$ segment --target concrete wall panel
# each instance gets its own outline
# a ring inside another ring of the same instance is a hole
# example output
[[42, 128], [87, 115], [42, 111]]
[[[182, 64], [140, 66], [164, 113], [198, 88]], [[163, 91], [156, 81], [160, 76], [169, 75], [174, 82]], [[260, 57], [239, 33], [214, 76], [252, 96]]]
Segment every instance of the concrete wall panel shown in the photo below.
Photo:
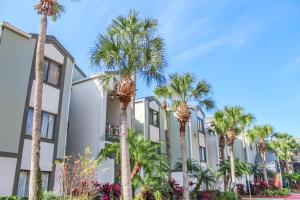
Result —
[[0, 196], [4, 196], [11, 195], [12, 193], [14, 180], [15, 174], [16, 165], [17, 159], [15, 158], [10, 158], [0, 157]]

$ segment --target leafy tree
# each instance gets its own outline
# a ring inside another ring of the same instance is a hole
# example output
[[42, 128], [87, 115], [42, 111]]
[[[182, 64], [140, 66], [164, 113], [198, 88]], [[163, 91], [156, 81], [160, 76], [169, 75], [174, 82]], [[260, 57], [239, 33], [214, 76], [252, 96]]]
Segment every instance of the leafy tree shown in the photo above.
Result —
[[35, 66], [35, 71], [34, 104], [33, 122], [32, 135], [32, 139], [31, 162], [30, 176], [29, 195], [29, 200], [38, 200], [37, 192], [38, 188], [38, 173], [40, 153], [40, 146], [41, 124], [42, 100], [43, 83], [44, 71], [44, 51], [46, 38], [47, 26], [47, 19], [49, 15], [55, 21], [64, 11], [64, 7], [57, 2], [57, 0], [41, 0], [38, 4], [34, 6], [35, 10], [41, 15], [40, 20], [39, 35], [37, 40], [37, 44]]
[[112, 71], [120, 75], [120, 79], [114, 91], [115, 96], [119, 97], [121, 111], [120, 115], [121, 119], [120, 137], [121, 145], [121, 154], [122, 163], [121, 161], [122, 190], [124, 199], [127, 200], [132, 199], [132, 193], [130, 173], [130, 160], [127, 139], [128, 135], [127, 130], [127, 107], [131, 101], [131, 123], [132, 129], [135, 125], [135, 111], [134, 107], [135, 101], [136, 83], [137, 77], [141, 77], [149, 85], [154, 80], [160, 83], [164, 81], [163, 71], [165, 66], [164, 49], [164, 44], [162, 38], [154, 34], [158, 25], [157, 20], [153, 19], [139, 19], [137, 11], [131, 10], [127, 16], [119, 16], [113, 20], [105, 35], [100, 34], [94, 48], [92, 49], [90, 58], [92, 65], [105, 70]]

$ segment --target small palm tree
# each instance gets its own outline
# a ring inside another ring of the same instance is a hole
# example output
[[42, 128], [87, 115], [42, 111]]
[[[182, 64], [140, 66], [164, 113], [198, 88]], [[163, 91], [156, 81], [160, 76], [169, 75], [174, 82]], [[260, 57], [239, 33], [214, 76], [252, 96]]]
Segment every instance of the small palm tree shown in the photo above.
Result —
[[176, 73], [169, 76], [169, 84], [167, 85], [172, 102], [173, 108], [175, 111], [176, 118], [178, 119], [179, 125], [180, 136], [181, 156], [183, 165], [182, 170], [183, 168], [183, 186], [184, 190], [183, 197], [185, 200], [189, 200], [189, 181], [188, 176], [187, 161], [186, 142], [185, 137], [186, 123], [190, 120], [191, 114], [192, 105], [195, 101], [197, 104], [197, 106], [203, 106], [207, 109], [210, 109], [214, 107], [214, 102], [209, 97], [211, 90], [211, 86], [207, 82], [203, 80], [199, 82], [196, 81], [195, 77], [188, 73], [181, 75]]
[[273, 130], [272, 126], [268, 125], [260, 126], [255, 125], [248, 133], [248, 137], [249, 139], [252, 143], [257, 141], [258, 140], [261, 157], [263, 162], [263, 166], [264, 180], [267, 184], [268, 186], [269, 184], [268, 178], [267, 174], [266, 159], [266, 144], [265, 139], [272, 135], [273, 131]]
[[[165, 136], [166, 150], [166, 154], [169, 161], [169, 166], [171, 166], [171, 155], [170, 144], [170, 140], [168, 131], [169, 127], [168, 110], [168, 103], [167, 101], [170, 96], [170, 94], [167, 86], [159, 86], [161, 87], [157, 87], [154, 89], [154, 93], [156, 97], [162, 100], [162, 104], [161, 107], [163, 111], [164, 130]], [[170, 170], [168, 174], [169, 180], [171, 180], [171, 172]]]
[[47, 26], [47, 17], [51, 16], [54, 22], [60, 14], [64, 11], [64, 7], [57, 2], [57, 0], [41, 0], [38, 4], [34, 6], [35, 10], [41, 15], [40, 21], [39, 34], [37, 41], [37, 45], [35, 65], [35, 82], [34, 109], [33, 120], [32, 139], [31, 162], [30, 176], [29, 197], [30, 200], [37, 200], [38, 180], [38, 173], [40, 154], [40, 145], [41, 123], [42, 101], [43, 82], [44, 72], [44, 51], [46, 38]]
[[234, 142], [236, 138], [242, 131], [244, 127], [244, 121], [246, 116], [250, 116], [252, 114], [245, 114], [243, 108], [238, 106], [225, 106], [224, 109], [219, 111], [218, 113], [218, 117], [219, 123], [221, 123], [223, 127], [222, 126], [222, 130], [224, 127], [226, 131], [226, 137], [229, 155], [230, 158], [231, 180], [234, 192], [237, 192], [236, 187], [236, 181], [235, 166], [235, 162], [234, 158], [233, 149]]
[[[192, 192], [192, 198], [195, 199], [196, 199], [200, 191], [201, 187], [201, 186], [205, 185], [205, 189], [208, 190], [210, 186], [216, 183], [216, 177], [213, 173], [211, 169], [207, 168], [208, 169], [204, 169], [198, 162], [194, 160], [188, 159], [187, 163], [187, 167], [190, 174], [190, 177], [196, 179], [197, 181], [195, 186]], [[176, 162], [174, 168], [176, 170], [182, 170], [182, 162]]]
[[165, 66], [164, 51], [164, 44], [162, 38], [154, 34], [158, 25], [157, 20], [153, 19], [148, 19], [142, 20], [138, 18], [138, 13], [132, 9], [126, 17], [120, 16], [113, 20], [105, 35], [100, 34], [94, 48], [92, 49], [90, 59], [93, 66], [110, 71], [113, 71], [120, 75], [121, 77], [114, 91], [115, 95], [119, 98], [121, 111], [120, 115], [121, 119], [120, 133], [121, 149], [121, 173], [122, 189], [124, 200], [132, 200], [132, 193], [130, 173], [130, 160], [127, 139], [128, 135], [127, 130], [127, 107], [131, 101], [131, 127], [134, 128], [135, 124], [135, 111], [134, 106], [135, 102], [136, 82], [137, 77], [143, 78], [148, 85], [154, 80], [160, 83], [164, 81], [163, 70]]
[[[168, 165], [166, 158], [162, 155], [157, 152], [160, 147], [160, 143], [155, 143], [149, 140], [146, 140], [141, 132], [133, 132], [132, 129], [128, 129], [128, 138], [129, 152], [133, 162], [134, 166], [131, 172], [131, 179], [133, 179], [137, 176], [143, 166], [144, 171], [152, 171], [156, 169], [164, 169], [165, 171], [169, 170]], [[100, 162], [108, 157], [113, 158], [118, 162], [120, 161], [120, 142], [108, 144], [100, 151], [98, 158], [98, 162]]]

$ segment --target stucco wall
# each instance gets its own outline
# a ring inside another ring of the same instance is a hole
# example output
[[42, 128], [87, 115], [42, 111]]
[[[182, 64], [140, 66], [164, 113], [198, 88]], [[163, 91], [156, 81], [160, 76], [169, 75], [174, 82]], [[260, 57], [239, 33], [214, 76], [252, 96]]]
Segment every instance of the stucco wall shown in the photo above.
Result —
[[[42, 104], [42, 110], [45, 111], [56, 114], [58, 113], [58, 108], [59, 100], [60, 90], [54, 87], [48, 85], [44, 83], [43, 85]], [[35, 80], [33, 80], [33, 82], [31, 90], [30, 103], [28, 104], [32, 107], [34, 107], [35, 85]]]
[[145, 102], [143, 101], [139, 101], [135, 103], [135, 127], [137, 131], [140, 131], [144, 133], [145, 117]]
[[61, 110], [61, 115], [59, 127], [59, 136], [57, 149], [57, 153], [56, 157], [59, 158], [63, 158], [65, 155], [66, 144], [67, 134], [68, 125], [69, 113], [70, 100], [71, 94], [72, 74], [74, 64], [73, 63], [68, 57], [67, 59], [64, 83], [62, 101], [61, 100], [62, 105]]
[[105, 125], [100, 123], [101, 119], [101, 115], [104, 111], [102, 106], [103, 98], [101, 88], [99, 88], [94, 80], [91, 80], [76, 84], [75, 83], [72, 87], [70, 107], [69, 122], [69, 129], [67, 147], [67, 154], [74, 154], [83, 153], [87, 146], [91, 147], [95, 157], [97, 155], [100, 149], [100, 132], [101, 128]]
[[[40, 167], [41, 171], [52, 171], [52, 167], [53, 163], [52, 160], [53, 156], [54, 144], [51, 143], [41, 142], [40, 161]], [[31, 158], [31, 154], [32, 140], [26, 139], [25, 139], [23, 148], [23, 152], [21, 166], [21, 170], [30, 170], [31, 163], [30, 165]]]
[[7, 29], [4, 29], [0, 45], [0, 66], [1, 70], [0, 77], [0, 91], [1, 95], [0, 102], [0, 134], [1, 138], [0, 143], [0, 151], [18, 153], [19, 142], [22, 125], [23, 115], [27, 92], [28, 83], [29, 81], [35, 44], [35, 39], [27, 39]]
[[15, 158], [10, 158], [0, 157], [0, 196], [5, 196], [10, 195], [12, 194], [14, 178], [15, 176], [15, 171], [17, 159]]

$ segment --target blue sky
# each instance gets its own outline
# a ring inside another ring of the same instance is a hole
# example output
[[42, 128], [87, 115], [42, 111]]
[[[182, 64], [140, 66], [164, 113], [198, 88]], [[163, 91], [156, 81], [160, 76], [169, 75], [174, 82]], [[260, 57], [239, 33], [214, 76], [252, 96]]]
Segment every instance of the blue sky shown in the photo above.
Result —
[[[255, 115], [257, 124], [263, 124], [267, 123], [273, 125], [277, 131], [287, 132], [300, 137], [300, 1], [296, 0], [202, 0], [142, 0], [86, 0], [76, 1], [62, 0], [61, 3], [65, 5], [66, 9], [64, 16], [55, 23], [49, 22], [48, 33], [56, 36], [75, 58], [79, 66], [88, 74], [95, 74], [89, 68], [88, 54], [96, 38], [99, 33], [104, 33], [112, 18], [121, 14], [126, 14], [131, 7], [140, 12], [141, 17], [153, 17], [159, 20], [159, 34], [165, 39], [168, 62], [167, 73], [180, 72], [178, 73], [190, 72], [211, 83], [214, 92], [213, 96], [219, 108], [225, 105], [239, 105]], [[39, 0], [2, 0], [0, 8], [0, 21], [4, 20], [28, 32], [38, 32], [39, 17], [33, 9], [33, 5]], [[152, 95], [151, 89], [146, 89], [140, 81], [139, 83], [138, 97]]]

